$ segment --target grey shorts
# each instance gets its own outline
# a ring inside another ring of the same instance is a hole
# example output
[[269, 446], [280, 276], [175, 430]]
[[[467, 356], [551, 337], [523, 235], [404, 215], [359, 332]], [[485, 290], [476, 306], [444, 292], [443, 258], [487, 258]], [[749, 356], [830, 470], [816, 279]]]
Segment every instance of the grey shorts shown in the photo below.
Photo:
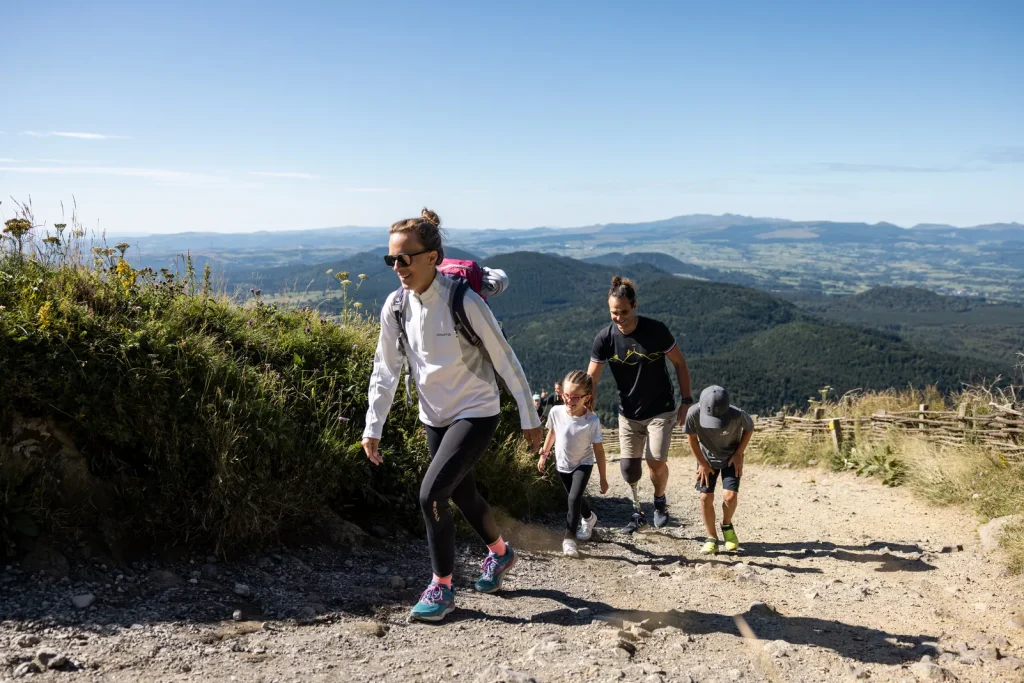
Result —
[[643, 457], [649, 461], [666, 462], [670, 449], [672, 430], [676, 427], [677, 419], [675, 410], [643, 420], [634, 420], [618, 415], [619, 436], [621, 457], [627, 459], [633, 459]]

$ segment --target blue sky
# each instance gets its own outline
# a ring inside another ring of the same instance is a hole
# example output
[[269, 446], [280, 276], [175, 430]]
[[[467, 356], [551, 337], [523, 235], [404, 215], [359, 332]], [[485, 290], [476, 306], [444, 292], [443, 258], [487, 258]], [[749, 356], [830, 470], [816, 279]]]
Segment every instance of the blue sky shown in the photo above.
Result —
[[38, 220], [55, 222], [74, 197], [84, 221], [112, 232], [243, 231], [386, 224], [430, 206], [453, 228], [514, 228], [649, 220], [689, 213], [736, 213], [783, 218], [969, 224], [1024, 219], [1024, 2], [1007, 2], [493, 3], [234, 3], [42, 2], [15, 0], [5, 5], [0, 80], [0, 214], [9, 219], [12, 200], [32, 200]]

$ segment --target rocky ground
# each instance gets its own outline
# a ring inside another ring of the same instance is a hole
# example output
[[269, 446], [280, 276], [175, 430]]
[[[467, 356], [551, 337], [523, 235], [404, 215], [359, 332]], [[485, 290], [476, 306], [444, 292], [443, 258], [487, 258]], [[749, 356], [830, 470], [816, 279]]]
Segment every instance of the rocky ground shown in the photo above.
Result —
[[608, 496], [591, 496], [600, 522], [597, 541], [581, 546], [586, 555], [576, 560], [561, 557], [559, 524], [520, 526], [511, 532], [521, 557], [499, 596], [478, 595], [472, 591], [482, 547], [479, 543], [461, 546], [456, 611], [443, 625], [406, 624], [405, 615], [430, 575], [424, 542], [413, 539], [366, 537], [358, 548], [288, 548], [231, 564], [200, 558], [118, 565], [105, 557], [75, 558], [44, 545], [0, 575], [0, 680], [184, 681], [189, 680], [286, 681], [733, 681], [916, 681], [921, 680], [1024, 681], [1024, 579], [1007, 575], [997, 553], [983, 548], [972, 516], [960, 510], [929, 507], [906, 492], [848, 475], [747, 466], [736, 524], [742, 552], [707, 558], [697, 554], [703, 535], [687, 463], [677, 462], [669, 493], [674, 525], [630, 537], [613, 530], [629, 519], [625, 485], [615, 480]]

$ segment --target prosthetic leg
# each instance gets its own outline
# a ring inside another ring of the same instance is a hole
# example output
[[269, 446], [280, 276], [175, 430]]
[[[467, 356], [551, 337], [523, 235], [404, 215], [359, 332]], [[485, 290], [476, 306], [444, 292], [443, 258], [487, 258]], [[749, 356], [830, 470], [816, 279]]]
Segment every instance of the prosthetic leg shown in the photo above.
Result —
[[642, 475], [642, 461], [639, 457], [620, 460], [620, 468], [623, 478], [630, 487], [632, 493], [634, 510], [631, 521], [621, 530], [626, 533], [633, 533], [648, 524], [639, 499], [638, 488]]

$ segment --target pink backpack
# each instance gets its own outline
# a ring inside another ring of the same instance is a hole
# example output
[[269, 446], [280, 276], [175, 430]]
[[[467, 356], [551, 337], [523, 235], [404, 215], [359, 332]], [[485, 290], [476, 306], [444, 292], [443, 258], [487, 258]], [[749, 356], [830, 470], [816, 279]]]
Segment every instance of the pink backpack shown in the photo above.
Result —
[[482, 293], [484, 274], [483, 268], [476, 261], [446, 258], [437, 266], [437, 272], [453, 280], [464, 280], [472, 290], [486, 300], [486, 296]]

